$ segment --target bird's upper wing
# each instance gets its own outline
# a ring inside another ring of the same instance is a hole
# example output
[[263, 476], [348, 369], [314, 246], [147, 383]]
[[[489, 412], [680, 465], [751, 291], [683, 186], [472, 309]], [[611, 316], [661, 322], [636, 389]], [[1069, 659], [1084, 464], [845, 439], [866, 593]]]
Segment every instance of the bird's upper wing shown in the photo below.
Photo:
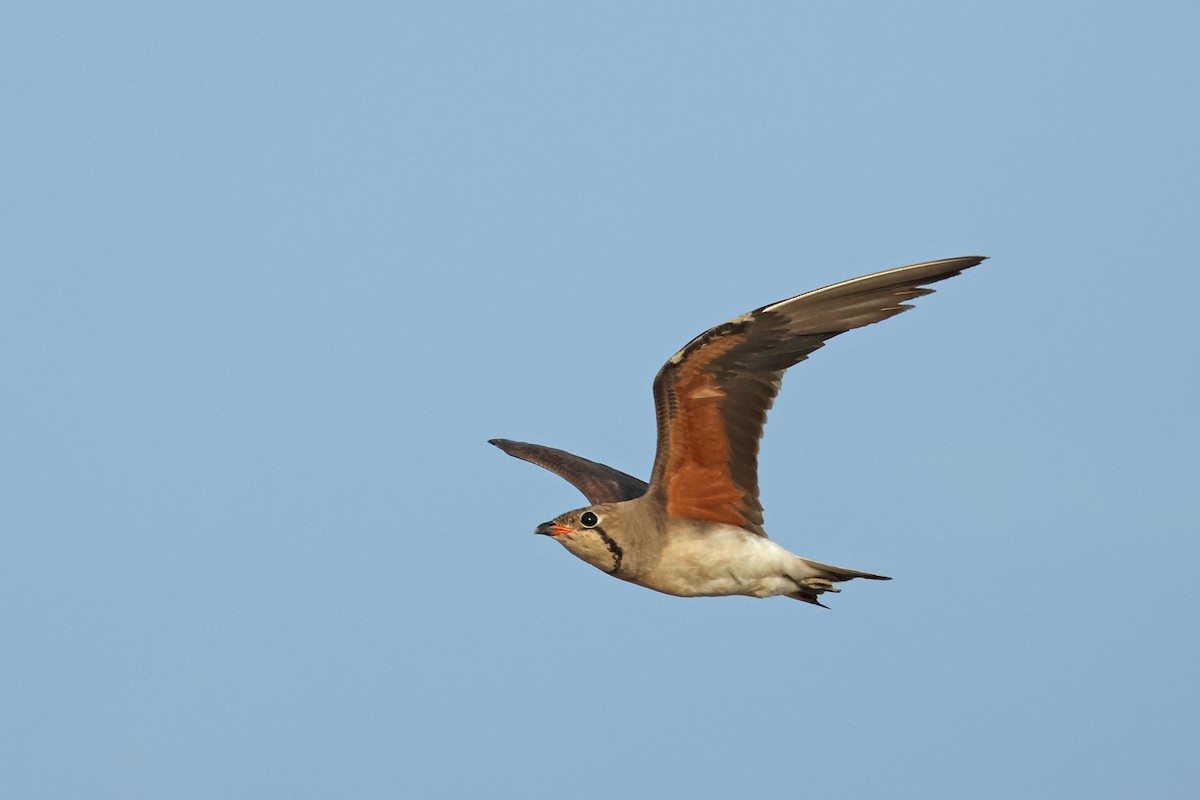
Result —
[[662, 500], [668, 517], [728, 523], [763, 536], [761, 505], [758, 498], [757, 459], [762, 430], [786, 369], [807, 357], [835, 335], [889, 318], [912, 307], [902, 302], [933, 292], [924, 286], [951, 277], [983, 261], [983, 257], [960, 257], [897, 268], [842, 282], [759, 308], [700, 334], [670, 359], [655, 377], [654, 388], [658, 430], [657, 449], [648, 491]]
[[625, 501], [642, 496], [648, 487], [646, 483], [634, 477], [615, 469], [561, 450], [539, 445], [502, 439], [491, 439], [490, 443], [512, 456], [540, 466], [562, 477], [582, 492], [592, 505]]

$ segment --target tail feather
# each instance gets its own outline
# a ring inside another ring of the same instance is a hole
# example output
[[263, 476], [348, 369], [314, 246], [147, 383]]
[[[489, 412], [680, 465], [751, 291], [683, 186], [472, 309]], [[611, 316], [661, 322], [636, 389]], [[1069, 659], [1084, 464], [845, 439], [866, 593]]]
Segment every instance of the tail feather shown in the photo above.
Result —
[[838, 582], [859, 578], [874, 580], [891, 580], [890, 577], [825, 564], [805, 559], [801, 559], [809, 566], [822, 573], [822, 577]]
[[829, 565], [804, 559], [800, 559], [815, 575], [797, 580], [798, 590], [786, 596], [825, 608], [829, 608], [818, 600], [819, 595], [825, 592], [839, 592], [840, 590], [832, 585], [835, 582], [842, 582], [857, 578], [873, 580], [891, 580], [890, 577]]

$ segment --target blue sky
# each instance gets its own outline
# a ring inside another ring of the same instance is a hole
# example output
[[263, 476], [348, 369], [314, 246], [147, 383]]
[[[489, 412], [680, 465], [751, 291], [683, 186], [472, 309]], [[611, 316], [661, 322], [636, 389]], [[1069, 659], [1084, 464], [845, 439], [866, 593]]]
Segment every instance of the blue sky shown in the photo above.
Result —
[[[28, 798], [742, 797], [1194, 797], [1197, 788], [1200, 490], [1196, 232], [1200, 203], [1197, 8], [1193, 3], [349, 3], [47, 3], [0, 10], [0, 203], [0, 750], [0, 796]], [[570, 486], [485, 444], [498, 436], [561, 446], [646, 478], [655, 445], [650, 383], [661, 362], [695, 334], [742, 311], [826, 284], [905, 263], [976, 253], [992, 257], [897, 319], [839, 338], [788, 375], [763, 440], [761, 483], [768, 532], [787, 548], [814, 559], [895, 576], [890, 584], [852, 583], [823, 610], [781, 599], [674, 599], [605, 577], [531, 530], [583, 501]]]

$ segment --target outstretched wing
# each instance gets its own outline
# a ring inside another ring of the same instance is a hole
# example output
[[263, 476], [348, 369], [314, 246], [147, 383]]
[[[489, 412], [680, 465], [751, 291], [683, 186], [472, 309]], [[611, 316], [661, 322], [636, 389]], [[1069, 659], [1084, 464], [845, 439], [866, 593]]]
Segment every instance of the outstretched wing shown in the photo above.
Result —
[[582, 492], [592, 505], [625, 501], [640, 497], [646, 492], [647, 484], [641, 480], [615, 469], [561, 450], [539, 445], [502, 439], [491, 439], [490, 443], [512, 456], [540, 466], [565, 479]]
[[903, 302], [932, 292], [926, 285], [949, 278], [983, 261], [984, 257], [961, 257], [898, 268], [842, 282], [757, 309], [709, 330], [692, 340], [663, 366], [653, 382], [658, 431], [657, 449], [649, 490], [662, 500], [668, 516], [731, 524], [763, 536], [761, 505], [758, 498], [757, 457], [766, 415], [778, 392], [783, 372], [841, 333], [889, 318], [912, 307]]

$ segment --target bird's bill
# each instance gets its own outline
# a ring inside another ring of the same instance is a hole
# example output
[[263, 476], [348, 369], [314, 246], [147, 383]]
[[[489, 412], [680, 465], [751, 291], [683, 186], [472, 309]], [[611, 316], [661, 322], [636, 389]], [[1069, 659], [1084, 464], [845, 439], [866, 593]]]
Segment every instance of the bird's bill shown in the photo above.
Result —
[[547, 522], [540, 525], [535, 529], [535, 533], [555, 537], [569, 533], [573, 533], [572, 529], [551, 522]]

